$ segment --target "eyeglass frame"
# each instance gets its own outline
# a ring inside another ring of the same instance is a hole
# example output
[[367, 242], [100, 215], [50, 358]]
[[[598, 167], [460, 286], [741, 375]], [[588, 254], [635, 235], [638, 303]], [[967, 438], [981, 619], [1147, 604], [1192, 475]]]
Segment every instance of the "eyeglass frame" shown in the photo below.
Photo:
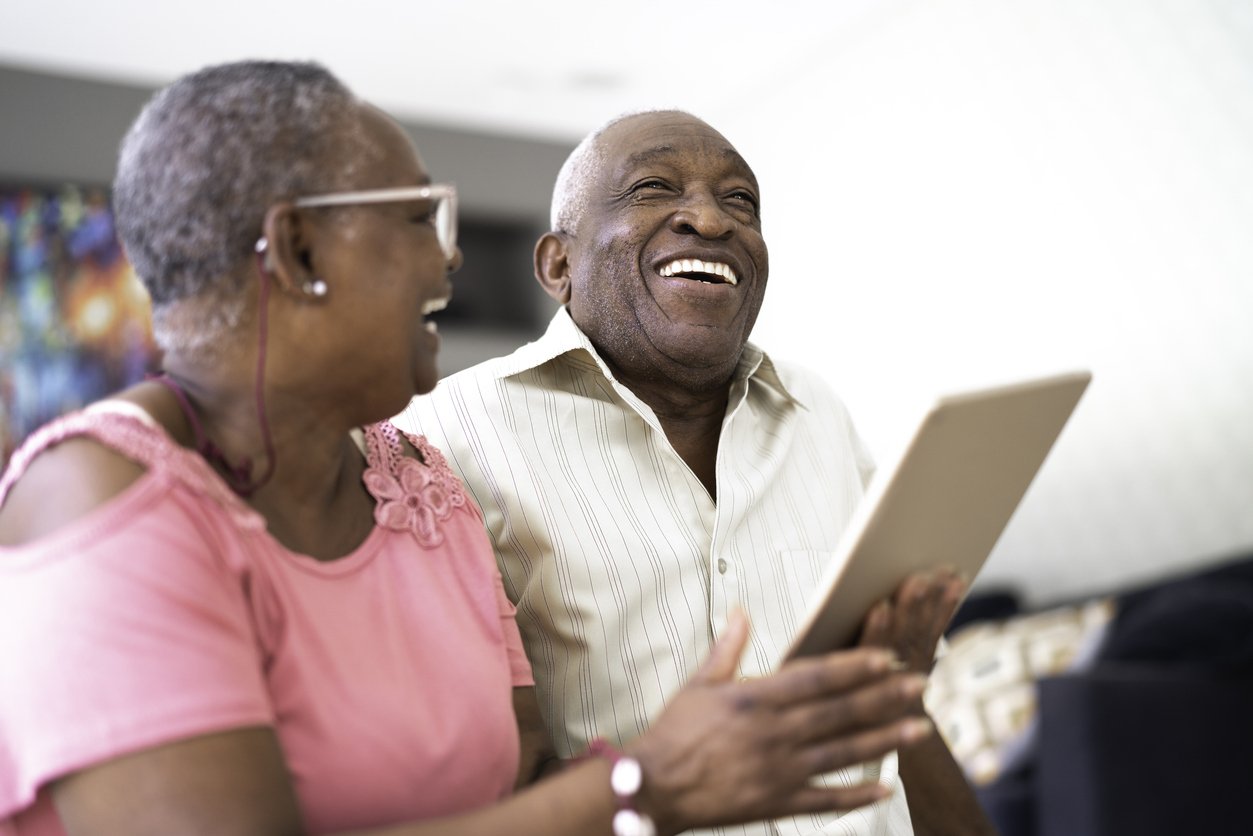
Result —
[[427, 199], [442, 200], [447, 208], [446, 224], [441, 226], [438, 210], [432, 224], [445, 257], [450, 261], [455, 257], [457, 249], [458, 217], [457, 212], [457, 191], [453, 184], [431, 184], [423, 186], [384, 188], [344, 192], [326, 193], [293, 199], [293, 205], [299, 208], [311, 208], [334, 207]]

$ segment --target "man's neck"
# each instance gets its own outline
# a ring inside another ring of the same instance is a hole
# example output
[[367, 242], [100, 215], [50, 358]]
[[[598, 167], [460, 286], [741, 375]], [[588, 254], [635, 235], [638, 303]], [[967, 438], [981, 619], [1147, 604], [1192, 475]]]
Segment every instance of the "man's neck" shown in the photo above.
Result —
[[668, 378], [632, 377], [614, 367], [615, 378], [629, 389], [654, 412], [670, 444], [706, 488], [711, 498], [716, 499], [716, 461], [722, 423], [726, 412], [732, 378], [724, 375], [720, 381], [701, 380], [697, 375], [683, 383]]

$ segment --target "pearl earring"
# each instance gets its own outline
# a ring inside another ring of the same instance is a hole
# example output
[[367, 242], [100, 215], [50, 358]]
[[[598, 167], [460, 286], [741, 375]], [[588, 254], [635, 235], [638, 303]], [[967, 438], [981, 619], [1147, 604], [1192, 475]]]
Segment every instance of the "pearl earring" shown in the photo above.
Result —
[[302, 289], [306, 294], [320, 298], [325, 296], [328, 291], [328, 286], [323, 280], [319, 279], [304, 282]]

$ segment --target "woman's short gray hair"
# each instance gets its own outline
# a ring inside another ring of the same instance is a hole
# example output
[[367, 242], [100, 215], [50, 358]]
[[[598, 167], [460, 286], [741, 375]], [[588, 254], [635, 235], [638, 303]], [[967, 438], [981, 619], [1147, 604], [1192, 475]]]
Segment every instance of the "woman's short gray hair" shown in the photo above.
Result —
[[151, 296], [155, 313], [168, 304], [207, 295], [223, 301], [239, 295], [248, 274], [236, 268], [251, 256], [269, 206], [281, 199], [343, 188], [355, 164], [370, 153], [359, 123], [360, 102], [333, 74], [317, 64], [250, 61], [210, 67], [184, 77], [157, 93], [132, 125], [121, 146], [113, 196], [117, 227], [129, 258]]

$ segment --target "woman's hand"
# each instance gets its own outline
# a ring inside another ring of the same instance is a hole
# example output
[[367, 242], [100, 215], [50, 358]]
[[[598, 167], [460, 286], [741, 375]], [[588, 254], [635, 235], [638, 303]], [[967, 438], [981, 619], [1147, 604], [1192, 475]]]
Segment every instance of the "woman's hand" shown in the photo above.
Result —
[[790, 662], [772, 676], [735, 682], [737, 664], [747, 640], [748, 626], [743, 614], [735, 613], [707, 662], [644, 735], [625, 748], [642, 766], [646, 781], [638, 799], [641, 810], [650, 814], [663, 834], [692, 827], [857, 807], [885, 798], [889, 791], [875, 782], [833, 789], [809, 784], [812, 776], [879, 758], [889, 752], [927, 737], [933, 729], [927, 720], [906, 715], [925, 687], [924, 677], [901, 673], [894, 654], [880, 649], [858, 649]]

